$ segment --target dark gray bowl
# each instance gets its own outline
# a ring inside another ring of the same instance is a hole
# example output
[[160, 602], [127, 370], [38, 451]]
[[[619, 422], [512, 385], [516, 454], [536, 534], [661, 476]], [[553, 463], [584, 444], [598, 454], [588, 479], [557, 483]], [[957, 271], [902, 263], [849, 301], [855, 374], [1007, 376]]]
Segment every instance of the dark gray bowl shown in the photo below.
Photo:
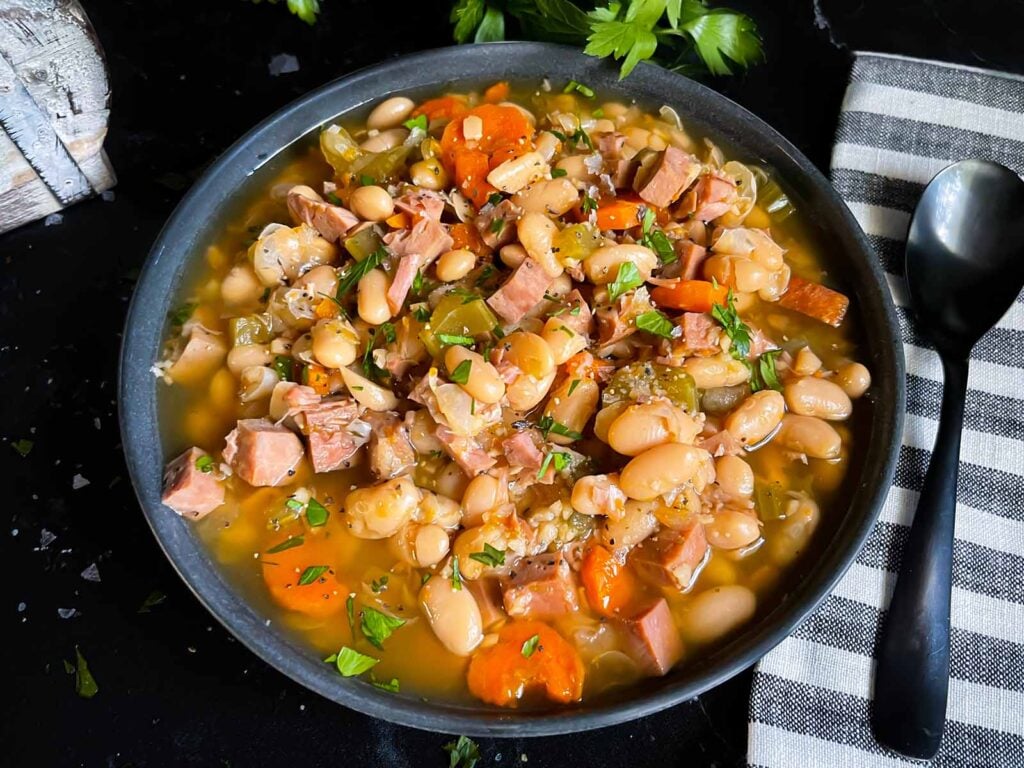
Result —
[[[755, 116], [706, 87], [651, 65], [641, 64], [625, 82], [618, 82], [616, 67], [567, 47], [532, 43], [501, 43], [424, 52], [369, 68], [320, 87], [264, 121], [227, 150], [189, 191], [158, 237], [138, 283], [126, 322], [120, 372], [120, 418], [127, 463], [140, 503], [163, 550], [197, 597], [239, 640], [268, 663], [310, 689], [361, 712], [417, 728], [474, 735], [539, 736], [597, 728], [641, 717], [695, 696], [750, 666], [788, 635], [824, 598], [853, 560], [871, 528], [891, 482], [902, 426], [905, 396], [902, 347], [890, 295], [877, 261], [853, 217], [825, 178], [794, 146]], [[249, 606], [222, 574], [189, 526], [160, 503], [163, 456], [154, 376], [148, 370], [159, 355], [168, 312], [188, 263], [213, 236], [218, 222], [210, 213], [219, 210], [266, 160], [329, 119], [394, 92], [440, 89], [456, 81], [537, 80], [547, 75], [558, 84], [574, 77], [605, 94], [652, 105], [673, 104], [689, 124], [725, 142], [742, 155], [774, 167], [788, 193], [811, 222], [833, 274], [852, 297], [861, 329], [861, 353], [874, 375], [873, 397], [860, 401], [873, 411], [858, 435], [846, 510], [831, 510], [832, 526], [818, 534], [832, 539], [801, 567], [797, 584], [781, 602], [725, 645], [664, 678], [648, 680], [618, 695], [566, 709], [540, 713], [423, 701], [414, 695], [391, 695], [356, 679], [343, 679], [308, 648]]]

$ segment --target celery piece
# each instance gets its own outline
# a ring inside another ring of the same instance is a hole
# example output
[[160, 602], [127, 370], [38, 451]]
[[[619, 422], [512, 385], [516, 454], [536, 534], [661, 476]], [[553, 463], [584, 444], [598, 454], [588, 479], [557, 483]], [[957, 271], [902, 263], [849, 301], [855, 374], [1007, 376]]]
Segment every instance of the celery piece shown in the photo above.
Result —
[[272, 327], [272, 317], [266, 313], [261, 313], [233, 318], [228, 322], [233, 345], [265, 344], [270, 342], [273, 338]]
[[361, 230], [344, 241], [344, 247], [356, 261], [362, 261], [379, 249], [383, 244], [381, 230], [374, 225]]

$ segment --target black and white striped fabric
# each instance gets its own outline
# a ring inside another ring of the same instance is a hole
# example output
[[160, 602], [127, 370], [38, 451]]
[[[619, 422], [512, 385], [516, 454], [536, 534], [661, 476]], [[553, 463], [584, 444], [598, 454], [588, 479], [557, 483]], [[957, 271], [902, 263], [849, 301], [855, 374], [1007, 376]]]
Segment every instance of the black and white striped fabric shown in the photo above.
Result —
[[[840, 116], [831, 166], [833, 182], [862, 226], [884, 265], [900, 319], [907, 364], [907, 419], [894, 484], [868, 543], [833, 594], [805, 624], [760, 662], [755, 672], [750, 712], [748, 763], [765, 768], [866, 768], [919, 765], [877, 745], [869, 725], [875, 643], [881, 615], [888, 603], [937, 429], [942, 377], [939, 358], [911, 324], [901, 272], [904, 241], [915, 203], [928, 180], [952, 161], [972, 157], [995, 160], [1024, 173], [1024, 79], [984, 70], [878, 54], [858, 54]], [[1024, 294], [995, 328], [977, 345], [972, 356], [960, 465], [952, 598], [951, 676], [945, 736], [934, 766], [1024, 767]]]

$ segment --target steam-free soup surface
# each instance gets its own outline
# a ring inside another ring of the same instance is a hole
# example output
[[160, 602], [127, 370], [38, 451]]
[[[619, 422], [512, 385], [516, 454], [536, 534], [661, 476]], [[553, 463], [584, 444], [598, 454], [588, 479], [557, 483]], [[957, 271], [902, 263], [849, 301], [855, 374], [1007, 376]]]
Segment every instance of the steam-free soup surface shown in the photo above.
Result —
[[567, 706], [691, 662], [727, 640], [777, 600], [789, 574], [821, 547], [819, 521], [829, 516], [849, 465], [856, 417], [871, 374], [856, 361], [845, 297], [832, 288], [782, 181], [689, 133], [674, 112], [596, 99], [585, 86], [521, 89], [499, 82], [484, 90], [445, 93], [421, 103], [400, 96], [380, 102], [363, 121], [338, 121], [290, 159], [207, 248], [182, 306], [172, 316], [166, 353], [153, 369], [164, 382], [162, 425], [172, 452], [164, 487], [167, 507], [188, 518], [242, 591], [274, 622], [291, 628], [341, 673], [393, 691], [446, 700], [476, 699], [499, 706]]

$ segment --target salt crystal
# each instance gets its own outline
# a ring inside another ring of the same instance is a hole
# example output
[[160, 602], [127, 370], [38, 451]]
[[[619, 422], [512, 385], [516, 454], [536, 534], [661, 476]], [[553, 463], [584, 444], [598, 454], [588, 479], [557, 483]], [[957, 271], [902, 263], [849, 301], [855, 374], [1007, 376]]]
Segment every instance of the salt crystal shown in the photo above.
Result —
[[17, 607], [17, 611], [20, 613], [24, 612], [27, 608], [27, 604], [23, 601], [18, 603]]
[[39, 549], [45, 549], [58, 538], [55, 534], [45, 528], [41, 530]]
[[99, 417], [95, 417], [93, 421], [94, 426], [96, 430], [101, 430], [101, 422]]
[[63, 221], [63, 216], [59, 213], [54, 213], [47, 216], [44, 220], [44, 225], [49, 227], [50, 226], [54, 226], [61, 225]]
[[272, 57], [268, 66], [269, 72], [271, 76], [277, 76], [290, 73], [297, 72], [300, 68], [298, 60], [293, 54], [281, 53]]
[[101, 193], [101, 199], [106, 202], [113, 202], [115, 199], [115, 192], [111, 190], [107, 190]]
[[74, 608], [58, 608], [57, 611], [60, 618], [65, 619], [70, 619], [79, 616], [80, 612]]
[[101, 580], [100, 574], [96, 563], [92, 563], [84, 570], [80, 574], [82, 579], [92, 582], [100, 582]]
[[85, 487], [90, 485], [90, 481], [84, 477], [80, 474], [76, 474], [73, 478], [72, 485], [73, 490], [77, 490]]
[[11, 535], [12, 537], [16, 537], [19, 533], [19, 529], [14, 527], [11, 531]]

